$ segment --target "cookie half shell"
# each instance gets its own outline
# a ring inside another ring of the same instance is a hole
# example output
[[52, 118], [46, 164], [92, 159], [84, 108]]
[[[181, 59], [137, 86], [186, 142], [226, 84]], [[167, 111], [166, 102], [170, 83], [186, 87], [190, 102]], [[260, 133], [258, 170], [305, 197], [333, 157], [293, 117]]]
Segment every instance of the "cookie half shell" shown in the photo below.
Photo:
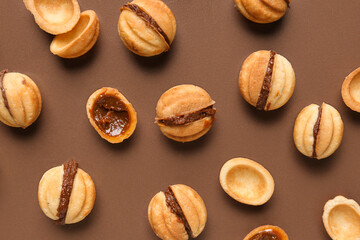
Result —
[[148, 57], [160, 54], [165, 51], [168, 51], [175, 37], [176, 31], [176, 23], [174, 15], [167, 5], [160, 0], [135, 0], [126, 4], [121, 8], [121, 12], [118, 23], [118, 31], [121, 39], [127, 48], [135, 54]]
[[250, 104], [258, 109], [267, 111], [277, 109], [281, 107], [288, 102], [294, 91], [295, 85], [295, 74], [291, 64], [286, 58], [273, 51], [262, 50], [253, 53], [245, 60], [240, 71], [239, 78], [239, 87], [242, 97]]
[[88, 10], [81, 13], [80, 18], [78, 22], [74, 28], [69, 32], [62, 34], [56, 36], [53, 40], [50, 46], [50, 51], [55, 55], [65, 58], [75, 58], [85, 54], [93, 47], [97, 40], [99, 35], [100, 27], [99, 20], [96, 13], [92, 10]]
[[267, 169], [258, 163], [249, 159], [243, 158], [235, 158], [226, 162], [223, 166], [220, 172], [220, 183], [224, 191], [231, 197], [237, 201], [245, 204], [252, 205], [263, 205], [270, 199], [273, 194], [275, 185], [273, 178]]
[[356, 240], [360, 239], [360, 207], [358, 203], [351, 199], [348, 199], [342, 196], [338, 196], [333, 199], [328, 201], [325, 205], [323, 215], [322, 217], [325, 228], [331, 239], [336, 240]]
[[40, 28], [49, 33], [55, 35], [64, 33], [69, 31], [74, 28], [78, 21], [80, 17], [80, 8], [77, 0], [23, 0], [27, 9], [32, 13], [34, 17], [36, 22]]
[[[61, 224], [69, 224], [76, 223], [84, 219], [91, 211], [94, 205], [96, 193], [95, 190], [95, 186], [90, 176], [80, 168], [77, 168], [76, 172], [72, 179], [68, 178], [64, 183], [64, 171], [68, 172], [64, 166], [68, 164], [66, 162], [64, 165], [52, 168], [45, 172], [39, 183], [38, 194], [38, 199], [40, 207], [46, 216], [56, 221]], [[62, 219], [59, 218], [59, 206], [65, 197], [63, 192], [68, 192], [70, 196], [67, 203], [67, 209], [65, 213], [65, 217]], [[69, 183], [71, 179], [73, 181], [71, 186], [68, 186], [64, 189], [65, 182]]]
[[235, 3], [238, 9], [243, 15], [243, 16], [252, 21], [258, 23], [269, 23], [274, 22], [282, 18], [285, 14], [290, 5], [290, 0], [235, 0]]
[[0, 71], [0, 121], [9, 126], [14, 127], [18, 127], [25, 128], [31, 125], [38, 117], [41, 111], [42, 105], [42, 101], [41, 97], [40, 92], [37, 86], [31, 78], [23, 74], [15, 72], [9, 72], [6, 70]]
[[328, 157], [335, 152], [341, 143], [343, 135], [343, 123], [339, 113], [335, 108], [323, 102], [321, 106], [314, 104], [312, 104], [304, 108], [298, 115], [295, 123], [293, 135], [295, 144], [299, 151], [306, 156], [318, 159], [322, 159]]
[[207, 213], [205, 205], [199, 194], [193, 189], [188, 186], [180, 184], [168, 186], [167, 191], [157, 193], [152, 199], [148, 207], [148, 220], [155, 234], [160, 238], [164, 240], [186, 240], [190, 238], [197, 238], [203, 230], [205, 226], [207, 218]]
[[347, 76], [343, 83], [342, 88], [342, 92], [341, 90], [343, 100], [346, 105], [351, 109], [356, 112], [360, 112], [360, 67], [359, 67]]
[[86, 106], [87, 114], [90, 123], [102, 138], [111, 143], [119, 143], [130, 137], [135, 130], [137, 122], [137, 114], [131, 103], [116, 89], [108, 87], [104, 87], [94, 92], [89, 98]]
[[179, 142], [189, 142], [197, 139], [206, 134], [212, 126], [215, 119], [216, 110], [214, 107], [215, 102], [211, 98], [209, 94], [202, 88], [192, 85], [185, 84], [176, 86], [166, 91], [159, 99], [156, 108], [156, 116], [155, 120], [161, 131], [165, 136]]

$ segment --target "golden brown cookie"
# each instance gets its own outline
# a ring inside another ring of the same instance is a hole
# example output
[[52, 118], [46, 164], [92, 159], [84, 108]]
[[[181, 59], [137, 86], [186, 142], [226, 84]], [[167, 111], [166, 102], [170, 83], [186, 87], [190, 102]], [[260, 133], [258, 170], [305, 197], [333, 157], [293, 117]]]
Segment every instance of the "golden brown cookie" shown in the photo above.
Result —
[[239, 78], [239, 86], [242, 97], [250, 104], [258, 109], [267, 111], [277, 109], [286, 104], [294, 92], [295, 84], [295, 74], [291, 64], [287, 59], [273, 51], [262, 50], [253, 53], [245, 60], [240, 71]]
[[235, 3], [239, 11], [248, 19], [254, 22], [259, 23], [270, 23], [278, 20], [283, 17], [286, 11], [290, 4], [290, 0], [235, 0]]
[[265, 226], [261, 226], [251, 231], [244, 239], [245, 240], [287, 240], [289, 239], [288, 236], [284, 230], [277, 226], [267, 225], [263, 225]]
[[220, 183], [224, 191], [231, 197], [237, 201], [245, 204], [252, 205], [263, 205], [270, 199], [273, 194], [275, 185], [273, 178], [269, 172], [263, 166], [256, 162], [245, 158], [235, 158], [226, 162], [221, 169], [219, 179], [220, 179]]
[[215, 119], [216, 110], [214, 107], [215, 102], [211, 98], [209, 94], [202, 88], [193, 85], [189, 85], [178, 85], [168, 90], [162, 95], [158, 101], [156, 109], [157, 116], [156, 116], [155, 120], [161, 131], [165, 136], [179, 142], [189, 142], [197, 139], [206, 134], [210, 129]]
[[111, 143], [119, 143], [128, 138], [132, 135], [136, 127], [137, 121], [137, 113], [129, 101], [116, 89], [108, 87], [104, 87], [94, 92], [89, 98], [86, 107], [88, 118], [91, 124], [101, 137]]
[[176, 32], [176, 23], [174, 15], [167, 5], [160, 0], [135, 0], [126, 4], [121, 8], [121, 12], [118, 23], [118, 31], [121, 39], [128, 49], [138, 55], [148, 57], [160, 54], [165, 51], [169, 50], [170, 46], [174, 39]]
[[335, 152], [341, 143], [343, 134], [343, 123], [339, 113], [335, 108], [323, 102], [321, 106], [312, 104], [304, 108], [298, 115], [295, 123], [293, 135], [295, 144], [299, 151], [306, 156], [318, 159], [322, 159], [328, 157]]
[[336, 240], [356, 240], [360, 239], [360, 207], [358, 203], [351, 199], [348, 199], [342, 196], [338, 196], [333, 199], [328, 201], [325, 205], [323, 215], [322, 217], [325, 228], [331, 239]]
[[8, 70], [4, 70], [0, 72], [0, 121], [9, 126], [14, 127], [18, 127], [25, 128], [31, 125], [38, 117], [41, 111], [42, 103], [40, 92], [38, 88], [31, 78], [23, 74], [15, 72], [8, 72]]
[[46, 216], [52, 219], [59, 224], [69, 224], [76, 223], [84, 219], [91, 211], [94, 205], [96, 193], [94, 184], [91, 178], [88, 174], [78, 167], [78, 165], [75, 160], [71, 160], [60, 166], [49, 169], [43, 176], [40, 181], [38, 191], [38, 199], [40, 207]]
[[360, 67], [359, 67], [347, 76], [343, 83], [342, 88], [342, 97], [344, 102], [348, 107], [354, 111], [359, 112], [360, 112]]
[[78, 21], [80, 17], [80, 8], [77, 0], [23, 0], [26, 7], [33, 15], [37, 24], [38, 24], [40, 28], [49, 33], [55, 35], [64, 33], [69, 31], [74, 28]]
[[55, 55], [65, 58], [75, 58], [85, 54], [93, 47], [97, 40], [99, 35], [100, 27], [99, 20], [96, 14], [93, 10], [88, 10], [81, 13], [80, 18], [78, 22], [74, 28], [69, 32], [62, 34], [56, 36], [53, 40], [50, 46], [50, 51]]
[[204, 229], [207, 219], [207, 213], [205, 205], [199, 194], [191, 188], [185, 185], [177, 184], [168, 187], [167, 191], [157, 193], [152, 199], [148, 207], [148, 220], [155, 234], [160, 238], [164, 240], [186, 240], [190, 238], [196, 238]]

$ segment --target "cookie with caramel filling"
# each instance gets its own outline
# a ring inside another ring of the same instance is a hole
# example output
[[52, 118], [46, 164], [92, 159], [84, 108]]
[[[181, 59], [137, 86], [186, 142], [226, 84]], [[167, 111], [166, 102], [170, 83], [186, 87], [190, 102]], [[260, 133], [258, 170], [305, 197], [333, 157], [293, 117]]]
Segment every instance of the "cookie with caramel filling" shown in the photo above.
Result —
[[286, 58], [273, 51], [262, 50], [253, 53], [245, 60], [240, 71], [239, 78], [239, 86], [242, 97], [250, 104], [258, 109], [267, 111], [277, 109], [286, 104], [294, 92], [295, 84], [295, 74], [291, 64]]
[[215, 101], [213, 101], [208, 93], [202, 88], [192, 85], [178, 85], [168, 90], [162, 95], [158, 101], [156, 109], [156, 116], [155, 121], [164, 135], [169, 138], [179, 142], [189, 142], [197, 139], [206, 134], [212, 126], [215, 119], [216, 108], [214, 108]]
[[343, 122], [339, 113], [335, 108], [323, 102], [320, 106], [312, 104], [304, 108], [299, 114], [296, 119], [293, 134], [294, 141], [297, 149], [306, 156], [313, 158], [320, 159], [327, 158], [337, 150], [341, 143], [343, 135]]
[[148, 57], [160, 54], [163, 52], [168, 51], [174, 39], [176, 32], [176, 23], [174, 15], [167, 5], [160, 0], [135, 0], [122, 6], [120, 16], [118, 22], [118, 32], [121, 39], [127, 48], [135, 54]]
[[251, 231], [244, 239], [245, 240], [289, 240], [289, 238], [285, 231], [279, 227], [277, 226], [267, 225], [263, 225], [265, 226], [261, 226]]
[[37, 86], [31, 78], [23, 74], [15, 72], [8, 72], [8, 70], [4, 70], [0, 72], [0, 121], [9, 126], [13, 127], [17, 127], [26, 128], [36, 121], [41, 111], [42, 105], [42, 101], [41, 97], [40, 92]]
[[204, 203], [201, 197], [195, 190], [188, 186], [180, 184], [176, 184], [168, 187], [166, 191], [157, 193], [152, 199], [148, 207], [148, 220], [155, 234], [160, 238], [164, 240], [185, 240], [195, 238], [199, 236], [205, 227], [207, 219], [207, 211]]
[[58, 224], [71, 224], [76, 223], [84, 219], [92, 210], [95, 202], [96, 192], [94, 183], [91, 178], [86, 172], [79, 168], [75, 160], [71, 160], [60, 166], [52, 168], [45, 172], [40, 181], [38, 189], [38, 199], [40, 207], [46, 216], [53, 220]]
[[108, 87], [104, 87], [94, 92], [89, 98], [86, 107], [88, 118], [91, 124], [101, 137], [111, 143], [119, 143], [130, 137], [136, 128], [137, 120], [137, 114], [131, 103], [116, 89]]
[[282, 18], [285, 14], [287, 10], [290, 6], [290, 0], [235, 0], [235, 3], [238, 9], [243, 15], [245, 17], [251, 21], [258, 23], [262, 23], [262, 24], [274, 22]]

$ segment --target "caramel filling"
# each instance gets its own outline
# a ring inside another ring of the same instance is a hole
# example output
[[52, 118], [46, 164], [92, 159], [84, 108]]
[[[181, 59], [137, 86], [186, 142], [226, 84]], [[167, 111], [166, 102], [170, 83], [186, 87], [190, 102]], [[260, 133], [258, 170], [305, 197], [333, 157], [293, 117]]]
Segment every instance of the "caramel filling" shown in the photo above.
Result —
[[264, 107], [269, 108], [270, 106], [270, 102], [266, 107], [267, 100], [270, 92], [272, 76], [273, 73], [274, 61], [276, 53], [276, 52], [271, 50], [270, 53], [270, 57], [268, 65], [266, 71], [263, 83], [259, 96], [256, 106], [256, 108], [260, 110], [264, 110], [266, 108]]
[[266, 229], [256, 234], [249, 239], [250, 240], [281, 240], [281, 238], [277, 233], [272, 230], [274, 229]]
[[320, 125], [322, 111], [322, 107], [320, 105], [319, 107], [319, 111], [317, 121], [315, 123], [313, 130], [313, 135], [314, 139], [313, 146], [313, 151], [312, 158], [317, 158], [316, 150], [317, 138], [320, 128], [319, 129]]
[[74, 180], [78, 169], [78, 165], [75, 161], [74, 159], [65, 163], [64, 162], [63, 169], [64, 167], [63, 181], [61, 189], [60, 200], [59, 205], [57, 211], [57, 216], [60, 218], [55, 222], [62, 225], [66, 224], [65, 223], [65, 220], [67, 212], [71, 194], [73, 187]]
[[194, 122], [207, 117], [212, 117], [216, 114], [216, 110], [213, 106], [213, 105], [208, 107], [194, 112], [181, 115], [173, 116], [168, 118], [160, 119], [156, 119], [157, 123], [163, 124], [167, 126], [184, 125], [189, 123]]
[[91, 114], [96, 124], [100, 129], [104, 133], [109, 136], [118, 136], [122, 134], [129, 128], [131, 119], [127, 107], [122, 100], [115, 96], [102, 94], [94, 103], [92, 107]]
[[179, 221], [183, 223], [186, 231], [190, 239], [193, 236], [191, 228], [180, 206], [171, 188], [171, 186], [169, 186], [165, 192], [164, 191], [167, 206], [171, 209], [169, 210], [178, 217]]
[[168, 45], [170, 45], [170, 41], [167, 35], [157, 23], [154, 18], [153, 18], [147, 13], [137, 5], [132, 3], [127, 3], [129, 4], [125, 4], [121, 9], [122, 10], [127, 9], [133, 12], [138, 16], [144, 20], [147, 25], [147, 26], [151, 27], [154, 31], [160, 34], [164, 39]]
[[8, 70], [7, 69], [0, 71], [0, 87], [4, 103], [4, 104], [8, 111], [11, 116], [12, 116], [8, 102], [7, 95], [6, 97], [6, 93], [3, 83], [4, 77], [7, 72], [8, 74]]

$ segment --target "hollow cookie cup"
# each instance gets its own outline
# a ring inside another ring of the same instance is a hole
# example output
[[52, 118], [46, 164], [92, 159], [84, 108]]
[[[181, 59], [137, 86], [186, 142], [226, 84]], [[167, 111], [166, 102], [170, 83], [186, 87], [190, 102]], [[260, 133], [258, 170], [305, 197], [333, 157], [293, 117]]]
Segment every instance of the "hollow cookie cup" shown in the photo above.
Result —
[[360, 67], [359, 67], [347, 76], [344, 81], [342, 86], [342, 90], [341, 92], [344, 103], [351, 109], [356, 112], [360, 112]]
[[203, 89], [193, 85], [186, 84], [182, 85], [178, 85], [164, 92], [158, 101], [156, 108], [156, 116], [155, 121], [164, 135], [173, 140], [180, 142], [189, 142], [198, 139], [207, 133], [211, 128], [215, 119], [216, 110], [214, 107], [215, 101], [213, 101], [208, 93]]
[[282, 18], [285, 14], [290, 5], [291, 0], [235, 0], [235, 3], [238, 9], [242, 14], [245, 17], [249, 20], [254, 22], [263, 24], [267, 23], [271, 23], [276, 21]]
[[258, 109], [267, 111], [277, 109], [281, 107], [288, 102], [294, 91], [296, 79], [295, 78], [295, 74], [291, 64], [286, 58], [273, 51], [262, 50], [253, 53], [244, 61], [239, 74], [239, 87], [242, 97], [250, 104]]
[[258, 163], [252, 160], [244, 158], [235, 158], [226, 162], [221, 169], [219, 177], [220, 182], [221, 186], [226, 193], [235, 200], [242, 203], [250, 205], [257, 206], [265, 204], [270, 199], [273, 194], [275, 186], [273, 178], [268, 170]]
[[111, 143], [119, 143], [128, 138], [132, 135], [136, 127], [137, 121], [137, 114], [131, 103], [116, 89], [108, 87], [104, 87], [94, 92], [89, 98], [86, 106], [87, 114], [90, 123], [102, 138]]
[[78, 167], [78, 165], [75, 160], [71, 160], [60, 166], [52, 168], [45, 172], [40, 181], [38, 191], [38, 199], [41, 210], [43, 211], [45, 215], [53, 220], [58, 224], [64, 225], [65, 224], [71, 224], [76, 223], [84, 219], [91, 211], [94, 205], [96, 195], [95, 186], [91, 178], [88, 174]]
[[328, 157], [335, 152], [341, 143], [343, 135], [343, 123], [339, 113], [335, 108], [323, 102], [321, 106], [314, 104], [309, 105], [302, 110], [297, 117], [295, 123], [293, 134], [294, 141], [297, 149], [304, 155], [312, 158], [321, 159]]
[[51, 43], [50, 47], [50, 51], [55, 55], [65, 58], [75, 58], [83, 55], [89, 51], [95, 44], [97, 40], [99, 35], [100, 27], [99, 20], [96, 13], [92, 10], [88, 10], [81, 13], [80, 18], [78, 22], [72, 30], [66, 33], [62, 34], [56, 36]]
[[160, 192], [155, 195], [150, 202], [148, 208], [148, 220], [155, 234], [160, 238], [164, 240], [186, 240], [190, 238], [195, 238], [200, 235], [204, 228], [207, 220], [207, 213], [205, 205], [199, 194], [194, 190], [188, 186], [180, 184], [168, 186], [168, 189], [164, 192]]
[[4, 70], [0, 72], [0, 121], [9, 126], [14, 127], [20, 127], [24, 129], [32, 124], [38, 117], [41, 111], [42, 105], [42, 101], [41, 97], [40, 92], [37, 86], [31, 78], [23, 74], [15, 72], [8, 72], [8, 70]]
[[336, 240], [358, 240], [360, 237], [360, 207], [358, 203], [351, 199], [348, 199], [342, 196], [336, 196], [335, 198], [330, 200], [325, 204], [322, 218], [325, 228], [331, 239]]
[[148, 57], [160, 54], [170, 49], [170, 46], [175, 37], [176, 31], [176, 21], [172, 12], [165, 3], [160, 0], [135, 0], [122, 6], [120, 16], [118, 22], [118, 32], [122, 41], [129, 50], [138, 55]]
[[23, 0], [26, 7], [33, 15], [36, 22], [40, 28], [49, 33], [55, 35], [61, 34], [69, 31], [74, 28], [79, 20], [80, 16], [80, 8], [77, 0]]

